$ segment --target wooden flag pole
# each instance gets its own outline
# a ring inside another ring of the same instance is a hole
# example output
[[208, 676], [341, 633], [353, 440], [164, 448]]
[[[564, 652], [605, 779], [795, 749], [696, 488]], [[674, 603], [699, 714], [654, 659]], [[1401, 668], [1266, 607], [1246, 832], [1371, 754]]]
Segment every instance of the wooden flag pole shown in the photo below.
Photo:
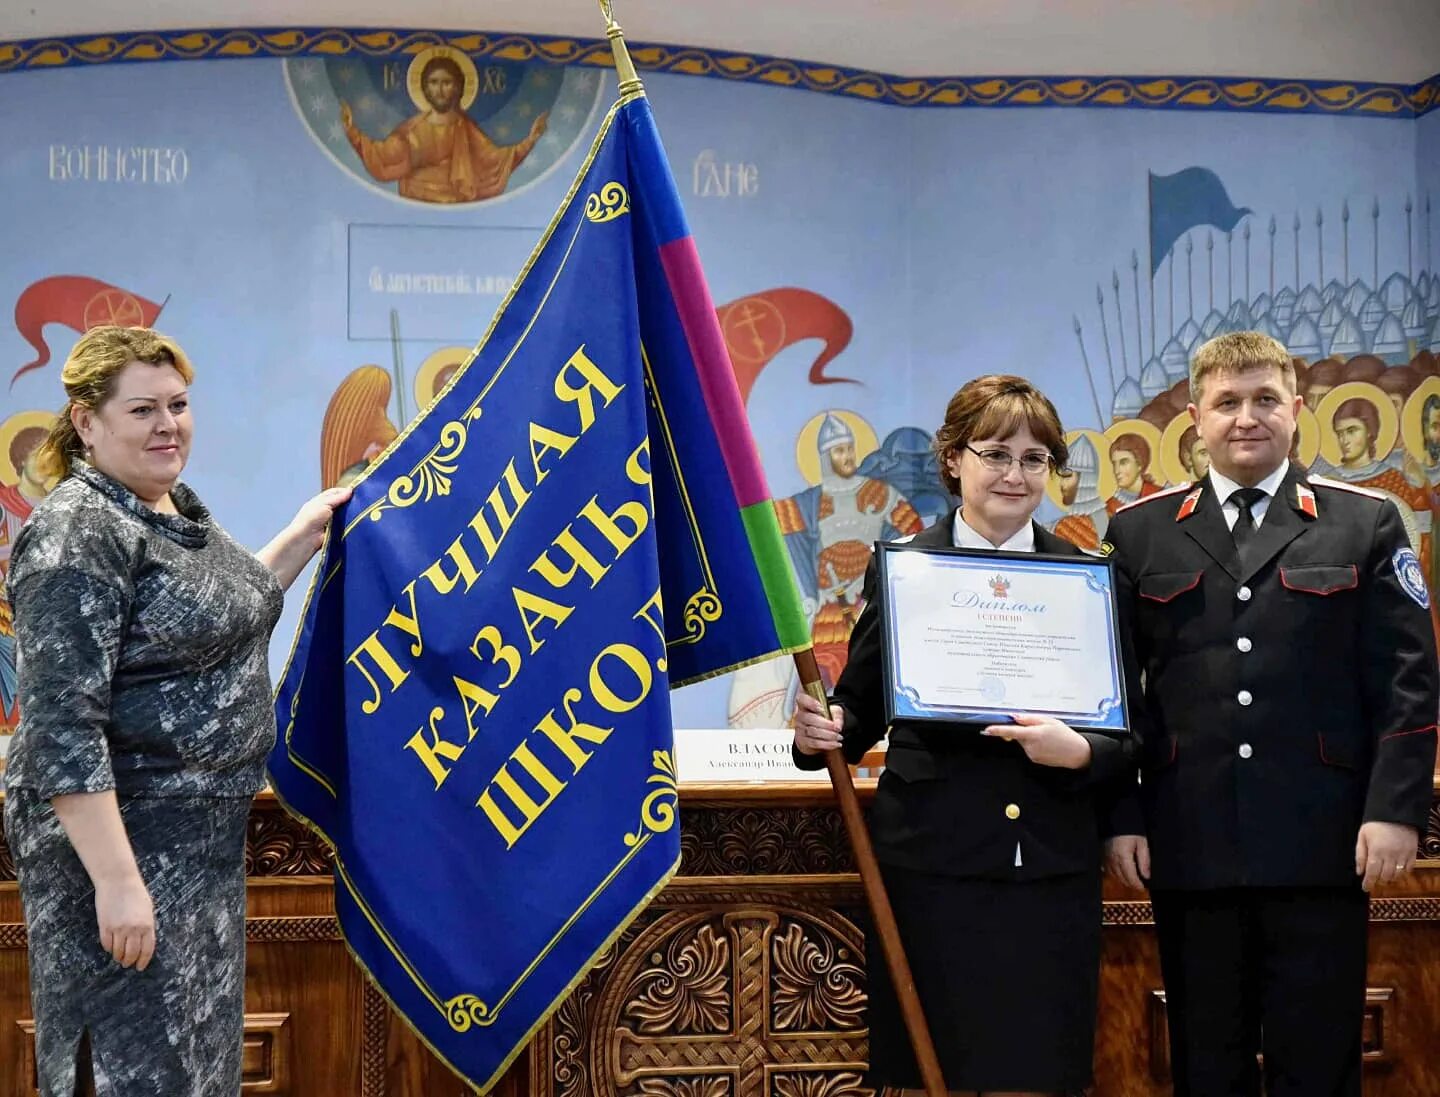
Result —
[[[874, 922], [928, 1097], [947, 1097], [946, 1087], [889, 901], [868, 834], [848, 766], [840, 749], [826, 752], [826, 762]], [[622, 30], [614, 17], [613, 0], [599, 0], [619, 81], [620, 96], [643, 92], [643, 87], [627, 49]], [[795, 664], [804, 690], [823, 704], [829, 705], [812, 648], [794, 654]]]
[[[915, 987], [911, 968], [903, 948], [894, 914], [880, 872], [847, 763], [841, 749], [833, 749], [825, 753], [827, 767], [856, 862], [873, 920], [920, 1072], [927, 1097], [946, 1097], [947, 1090], [927, 1023]], [[807, 694], [829, 707], [813, 649], [807, 649], [793, 655], [801, 683]]]

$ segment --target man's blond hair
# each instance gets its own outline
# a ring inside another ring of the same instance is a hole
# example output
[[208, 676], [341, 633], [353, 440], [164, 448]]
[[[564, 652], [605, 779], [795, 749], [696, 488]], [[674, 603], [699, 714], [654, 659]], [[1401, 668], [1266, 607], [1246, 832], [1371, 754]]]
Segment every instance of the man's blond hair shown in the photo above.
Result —
[[1204, 381], [1213, 374], [1230, 375], [1273, 368], [1278, 370], [1287, 389], [1292, 396], [1297, 390], [1294, 363], [1287, 349], [1278, 340], [1257, 331], [1228, 332], [1210, 339], [1197, 349], [1192, 358], [1189, 373], [1190, 400], [1199, 405]]

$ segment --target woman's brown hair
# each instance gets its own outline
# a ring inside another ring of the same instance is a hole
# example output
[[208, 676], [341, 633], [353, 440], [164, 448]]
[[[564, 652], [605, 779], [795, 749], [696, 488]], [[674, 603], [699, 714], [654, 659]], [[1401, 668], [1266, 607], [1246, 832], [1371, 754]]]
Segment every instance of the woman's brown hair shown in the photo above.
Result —
[[974, 379], [960, 388], [949, 400], [943, 424], [936, 430], [933, 446], [943, 482], [952, 495], [959, 495], [959, 483], [946, 467], [947, 458], [976, 438], [1007, 439], [1026, 426], [1051, 455], [1056, 471], [1065, 468], [1068, 462], [1068, 449], [1060, 419], [1051, 401], [1027, 379], [1013, 375], [986, 375]]

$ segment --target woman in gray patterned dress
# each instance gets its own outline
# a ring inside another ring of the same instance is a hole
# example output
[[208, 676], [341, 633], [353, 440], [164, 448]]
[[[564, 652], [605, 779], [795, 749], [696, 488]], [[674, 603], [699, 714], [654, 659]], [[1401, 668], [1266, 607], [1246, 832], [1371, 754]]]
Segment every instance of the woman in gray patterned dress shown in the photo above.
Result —
[[347, 490], [327, 491], [309, 501], [271, 543], [254, 556], [229, 537], [179, 476], [190, 450], [192, 427], [187, 391], [194, 372], [178, 345], [147, 329], [107, 327], [90, 330], [75, 346], [62, 373], [68, 401], [47, 444], [46, 457], [62, 481], [36, 509], [14, 545], [9, 577], [20, 669], [21, 718], [8, 758], [5, 828], [15, 858], [28, 929], [40, 1088], [44, 1097], [67, 1097], [75, 1091], [77, 1045], [88, 1031], [97, 1093], [117, 1097], [233, 1097], [240, 1092], [243, 1015], [245, 890], [243, 858], [246, 819], [275, 731], [266, 648], [287, 587], [313, 555]]

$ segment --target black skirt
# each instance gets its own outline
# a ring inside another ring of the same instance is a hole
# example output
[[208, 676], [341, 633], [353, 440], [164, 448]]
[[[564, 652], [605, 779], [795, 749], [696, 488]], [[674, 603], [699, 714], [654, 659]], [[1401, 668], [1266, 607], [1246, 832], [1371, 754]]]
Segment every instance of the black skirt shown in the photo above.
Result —
[[[1100, 871], [1020, 883], [933, 875], [882, 864], [883, 875], [948, 1089], [1077, 1092], [1091, 1083], [1101, 934]], [[920, 1088], [922, 1083], [877, 936], [868, 932], [870, 1086]]]

